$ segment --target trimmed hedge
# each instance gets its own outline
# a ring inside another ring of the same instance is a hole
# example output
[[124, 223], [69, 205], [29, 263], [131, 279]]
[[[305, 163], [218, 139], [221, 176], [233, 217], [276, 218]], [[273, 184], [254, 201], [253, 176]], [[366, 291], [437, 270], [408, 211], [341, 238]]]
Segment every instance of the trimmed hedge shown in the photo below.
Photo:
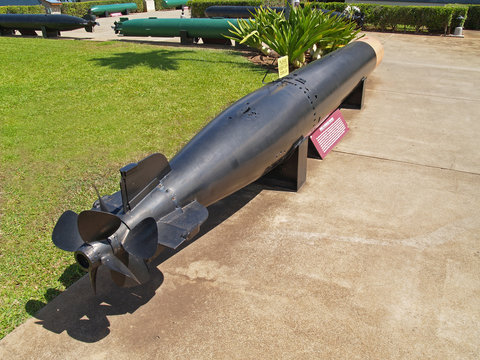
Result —
[[[444, 6], [447, 7], [453, 7], [452, 17], [450, 25], [451, 30], [458, 26], [464, 27], [468, 12], [469, 11], [468, 6], [460, 4], [448, 4]], [[459, 16], [463, 17], [462, 21], [457, 20]]]
[[429, 32], [436, 33], [442, 32], [445, 33], [452, 27], [457, 26], [455, 19], [460, 15], [466, 17], [468, 8], [462, 5], [454, 5], [442, 7], [420, 6], [397, 6], [369, 4], [348, 4], [335, 2], [337, 3], [318, 3], [322, 8], [341, 12], [348, 6], [357, 6], [365, 15], [365, 28], [383, 31], [389, 30], [396, 31], [403, 30], [398, 27], [403, 26], [404, 32], [409, 26], [418, 32], [424, 28]]
[[262, 3], [262, 5], [272, 7], [277, 7], [286, 6], [291, 3], [291, 0], [263, 0]]
[[162, 5], [162, 0], [154, 0], [155, 6], [155, 10], [158, 10], [156, 11], [164, 9]]
[[[415, 32], [426, 31], [433, 33], [446, 33], [452, 31], [455, 27], [459, 25], [457, 19], [460, 15], [467, 19], [460, 24], [461, 27], [465, 21], [465, 28], [470, 29], [480, 29], [480, 6], [476, 5], [467, 5], [449, 4], [443, 7], [431, 6], [400, 6], [369, 4], [347, 4], [343, 2], [314, 2], [324, 9], [342, 12], [348, 6], [357, 6], [365, 15], [365, 28], [368, 29], [384, 31], [399, 31], [414, 30]], [[217, 5], [248, 6], [257, 6], [261, 5], [274, 6], [285, 6], [286, 0], [189, 0], [188, 5], [191, 9], [192, 17], [205, 17], [204, 12], [207, 7]]]
[[[191, 13], [191, 18], [202, 18], [206, 17], [205, 12], [206, 8], [213, 6], [227, 5], [234, 6], [259, 6], [265, 3], [261, 0], [190, 0], [186, 5], [190, 7]], [[278, 6], [280, 5], [275, 5], [269, 4], [269, 6]], [[283, 0], [281, 6], [283, 6]]]
[[467, 18], [465, 22], [465, 29], [476, 30], [480, 30], [480, 5], [469, 5], [468, 8], [468, 14]]
[[94, 1], [82, 2], [68, 3], [66, 2], [61, 4], [61, 13], [63, 14], [75, 16], [80, 17], [84, 16], [90, 8], [96, 5], [103, 5], [123, 3], [128, 3], [135, 2], [137, 5], [137, 12], [143, 12], [143, 0], [131, 0], [125, 1], [111, 0], [106, 1]]
[[45, 7], [41, 5], [36, 5], [34, 6], [1, 6], [0, 9], [0, 14], [4, 14], [8, 13], [15, 14], [45, 14], [46, 12]]

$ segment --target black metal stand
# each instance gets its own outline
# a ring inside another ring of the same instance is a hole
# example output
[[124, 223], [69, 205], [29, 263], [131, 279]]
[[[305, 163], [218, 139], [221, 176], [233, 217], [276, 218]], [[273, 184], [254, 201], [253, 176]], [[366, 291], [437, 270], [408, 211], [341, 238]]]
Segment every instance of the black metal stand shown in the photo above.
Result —
[[192, 38], [188, 36], [188, 32], [185, 30], [180, 30], [180, 36], [181, 44], [188, 45], [192, 45], [194, 42], [194, 38]]
[[37, 36], [37, 32], [36, 34], [35, 30], [31, 29], [25, 29], [21, 28], [20, 30], [19, 28], [19, 33], [20, 31], [21, 35], [33, 36]]
[[49, 30], [44, 26], [42, 26], [41, 29], [43, 38], [49, 38], [56, 37], [60, 36], [60, 31], [56, 30]]
[[367, 79], [368, 78], [363, 78], [347, 97], [344, 99], [340, 106], [340, 108], [346, 109], [350, 109], [361, 110], [363, 106], [364, 93], [365, 89], [365, 83]]
[[309, 136], [308, 139], [308, 148], [307, 157], [310, 158], [315, 159], [322, 160], [321, 156], [319, 155], [318, 151], [315, 147]]
[[203, 37], [202, 40], [204, 44], [223, 45], [231, 46], [232, 44], [230, 39], [225, 39], [207, 38]]
[[279, 188], [291, 191], [298, 191], [305, 182], [306, 181], [307, 161], [308, 145], [309, 141], [306, 138], [293, 152], [287, 159], [257, 181], [258, 184], [274, 188]]

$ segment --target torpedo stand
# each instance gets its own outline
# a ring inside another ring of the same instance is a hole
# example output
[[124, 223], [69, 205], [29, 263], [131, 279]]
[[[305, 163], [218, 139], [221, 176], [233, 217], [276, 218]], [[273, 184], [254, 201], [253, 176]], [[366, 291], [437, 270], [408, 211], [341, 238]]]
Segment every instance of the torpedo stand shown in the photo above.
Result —
[[[302, 187], [306, 180], [307, 162], [307, 158], [322, 160], [318, 152], [309, 137], [307, 135], [284, 161], [255, 182], [259, 184], [268, 187], [290, 191], [297, 191]], [[346, 98], [345, 98], [338, 108], [360, 110], [363, 108], [365, 88], [366, 78], [363, 78]], [[322, 125], [323, 121], [316, 126], [314, 130]], [[329, 118], [327, 116], [324, 121]]]

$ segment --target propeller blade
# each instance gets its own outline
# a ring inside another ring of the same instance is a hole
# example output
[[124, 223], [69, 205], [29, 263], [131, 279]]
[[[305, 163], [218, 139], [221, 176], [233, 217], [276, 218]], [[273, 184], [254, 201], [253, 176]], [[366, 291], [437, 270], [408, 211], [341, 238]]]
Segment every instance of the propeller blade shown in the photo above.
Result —
[[138, 283], [140, 283], [140, 282], [136, 277], [130, 270], [121, 260], [111, 253], [112, 254], [107, 254], [102, 257], [102, 264], [107, 266], [110, 270], [112, 270], [129, 277], [134, 280]]
[[122, 244], [123, 248], [130, 254], [143, 259], [147, 259], [153, 256], [156, 251], [158, 243], [158, 235], [157, 224], [153, 218], [150, 217], [143, 220], [129, 232]]
[[66, 251], [72, 252], [78, 249], [84, 243], [80, 234], [78, 230], [77, 220], [78, 216], [74, 211], [68, 210], [61, 215], [54, 228], [52, 235], [52, 240], [56, 247]]
[[89, 270], [89, 276], [90, 280], [93, 290], [93, 291], [96, 296], [96, 279], [98, 267], [96, 267]]
[[141, 284], [142, 284], [149, 281], [150, 279], [150, 273], [149, 269], [147, 265], [143, 259], [132, 255], [129, 255], [129, 260], [128, 267], [137, 278]]
[[81, 212], [78, 216], [78, 231], [84, 242], [88, 243], [104, 239], [113, 234], [121, 226], [121, 220], [115, 215], [105, 212], [91, 210], [87, 210]]
[[[111, 276], [113, 280], [118, 286], [123, 287], [125, 284], [127, 277], [124, 275], [116, 271], [112, 270], [110, 270]], [[122, 262], [127, 265], [128, 263], [128, 259], [129, 257], [127, 252], [123, 250], [120, 250], [116, 255], [117, 258]]]
[[125, 284], [127, 277], [124, 275], [115, 271], [112, 270], [110, 271], [112, 280], [114, 281], [117, 286], [121, 287], [125, 287]]
[[[126, 251], [121, 251], [115, 255], [126, 265], [139, 281], [142, 284], [150, 280], [150, 276], [149, 270], [144, 260], [140, 258], [127, 253]], [[111, 270], [111, 276], [113, 280], [118, 286], [123, 287], [127, 287], [133, 285], [131, 282], [129, 283], [126, 276], [116, 271]]]

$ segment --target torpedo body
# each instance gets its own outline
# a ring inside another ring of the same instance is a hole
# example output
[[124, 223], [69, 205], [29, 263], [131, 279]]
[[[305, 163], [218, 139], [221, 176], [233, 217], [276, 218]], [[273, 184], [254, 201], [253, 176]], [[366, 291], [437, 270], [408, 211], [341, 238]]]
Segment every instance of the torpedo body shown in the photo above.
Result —
[[110, 268], [114, 281], [121, 286], [128, 276], [140, 283], [148, 280], [148, 269], [143, 261], [155, 256], [158, 249], [164, 247], [175, 248], [196, 234], [208, 215], [208, 206], [246, 186], [291, 159], [294, 153], [307, 155], [298, 151], [308, 144], [308, 135], [325, 120], [326, 116], [339, 107], [349, 95], [375, 68], [383, 56], [383, 48], [375, 39], [364, 39], [356, 41], [244, 97], [216, 117], [168, 162], [162, 154], [154, 154], [135, 164], [128, 165], [121, 169], [121, 190], [109, 196], [99, 197], [93, 208], [77, 214], [69, 210], [61, 216], [53, 232], [52, 238], [55, 245], [63, 250], [75, 252], [75, 256], [79, 264], [90, 273], [90, 278], [95, 289], [96, 268], [103, 264]]
[[188, 0], [162, 0], [162, 2], [161, 3], [163, 8], [179, 8], [183, 6], [187, 5]]
[[181, 37], [183, 33], [190, 38], [217, 39], [225, 39], [225, 36], [230, 34], [229, 30], [234, 26], [238, 26], [238, 19], [228, 19], [218, 18], [214, 19], [206, 18], [178, 18], [180, 19], [167, 18], [161, 19], [153, 17], [146, 19], [134, 19], [122, 18], [117, 22], [115, 22], [114, 30], [116, 34], [120, 34], [124, 36], [141, 36], [164, 37]]
[[118, 4], [96, 5], [90, 8], [91, 13], [97, 16], [104, 16], [106, 17], [113, 13], [121, 13], [124, 15], [128, 15], [132, 12], [137, 10], [137, 3], [120, 3]]
[[0, 35], [13, 35], [15, 31], [19, 31], [23, 35], [37, 35], [35, 31], [42, 31], [43, 37], [54, 37], [59, 36], [61, 31], [67, 31], [81, 28], [85, 28], [87, 32], [93, 32], [93, 27], [97, 24], [94, 17], [86, 15], [85, 18], [81, 18], [69, 15], [45, 14], [0, 14]]

